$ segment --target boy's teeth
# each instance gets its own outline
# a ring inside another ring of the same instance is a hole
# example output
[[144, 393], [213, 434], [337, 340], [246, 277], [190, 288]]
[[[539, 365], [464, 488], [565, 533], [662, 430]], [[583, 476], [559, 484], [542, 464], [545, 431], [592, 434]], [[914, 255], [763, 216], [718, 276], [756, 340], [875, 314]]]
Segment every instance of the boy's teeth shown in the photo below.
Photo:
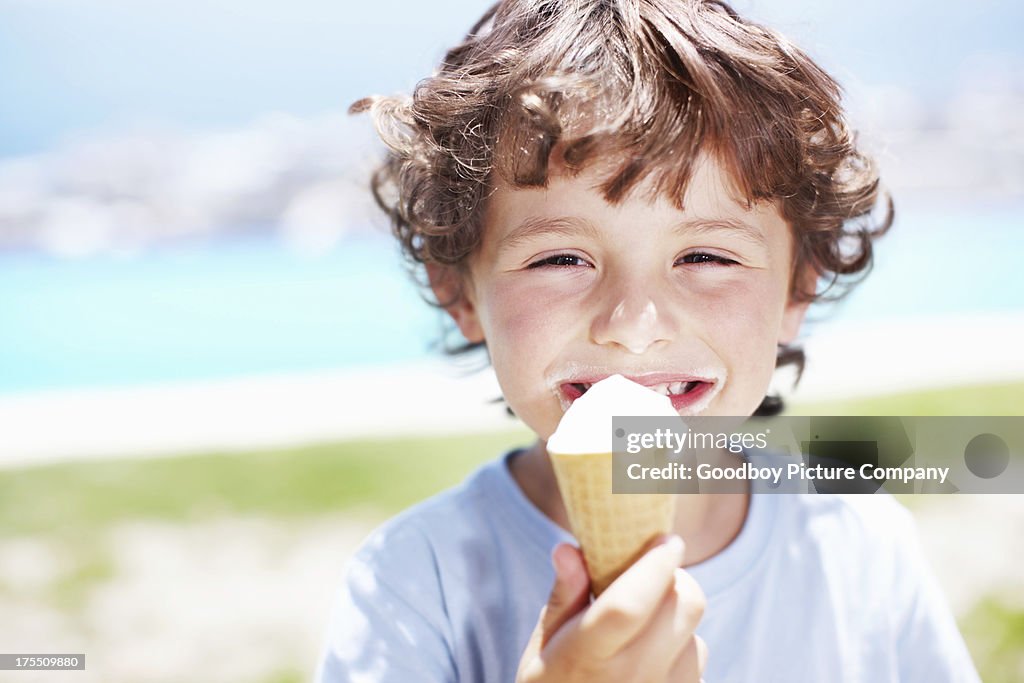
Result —
[[[664, 383], [648, 386], [649, 389], [664, 396], [682, 394], [690, 391], [698, 385], [700, 381], [680, 381], [678, 382]], [[572, 386], [582, 394], [586, 392], [592, 385], [592, 383], [573, 383]]]
[[666, 383], [649, 386], [650, 389], [662, 395], [677, 395], [687, 393], [696, 387], [700, 381], [680, 381], [678, 382]]

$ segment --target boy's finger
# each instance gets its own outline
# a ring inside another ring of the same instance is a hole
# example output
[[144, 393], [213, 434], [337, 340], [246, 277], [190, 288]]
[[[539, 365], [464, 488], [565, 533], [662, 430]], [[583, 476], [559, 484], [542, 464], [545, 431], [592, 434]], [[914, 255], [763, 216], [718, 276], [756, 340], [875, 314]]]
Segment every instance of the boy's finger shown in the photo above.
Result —
[[552, 559], [556, 573], [555, 582], [548, 600], [540, 619], [541, 641], [541, 649], [567, 621], [579, 612], [588, 604], [590, 584], [582, 555], [578, 549], [568, 544], [559, 544], [553, 552]]
[[657, 612], [647, 625], [621, 652], [630, 654], [637, 661], [654, 661], [663, 663], [663, 672], [667, 674], [684, 649], [692, 640], [697, 626], [704, 613], [706, 600], [702, 591], [694, 579], [684, 569], [675, 569], [675, 587], [666, 594]]
[[703, 590], [690, 573], [682, 569], [677, 569], [675, 573], [675, 589], [677, 609], [675, 627], [687, 636], [693, 635], [697, 626], [704, 614], [706, 606], [706, 597]]
[[678, 683], [697, 683], [703, 681], [702, 676], [706, 665], [708, 654], [707, 647], [703, 640], [697, 636], [693, 636], [675, 661], [666, 679]]
[[534, 666], [544, 648], [562, 626], [588, 604], [590, 585], [583, 560], [579, 550], [568, 544], [559, 544], [552, 553], [552, 560], [555, 571], [555, 581], [547, 603], [543, 608], [525, 649], [521, 656], [519, 667], [520, 672], [527, 670]]
[[642, 556], [607, 588], [594, 602], [580, 622], [581, 633], [591, 645], [598, 656], [610, 656], [630, 642], [647, 624], [654, 616], [667, 592], [674, 586], [675, 569], [681, 565], [684, 553], [684, 543], [680, 537], [672, 536], [666, 542], [656, 546]]

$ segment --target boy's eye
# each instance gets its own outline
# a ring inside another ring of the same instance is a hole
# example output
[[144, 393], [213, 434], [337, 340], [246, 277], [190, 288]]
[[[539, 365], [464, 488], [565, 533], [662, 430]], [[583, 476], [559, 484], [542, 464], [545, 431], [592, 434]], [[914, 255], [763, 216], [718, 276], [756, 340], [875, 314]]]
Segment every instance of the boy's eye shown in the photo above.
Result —
[[589, 265], [582, 257], [569, 254], [560, 254], [541, 259], [527, 265], [530, 269], [547, 266], [564, 267], [585, 266]]
[[714, 254], [703, 252], [695, 252], [683, 256], [677, 263], [693, 264], [700, 265], [720, 265], [729, 266], [739, 264], [735, 260]]

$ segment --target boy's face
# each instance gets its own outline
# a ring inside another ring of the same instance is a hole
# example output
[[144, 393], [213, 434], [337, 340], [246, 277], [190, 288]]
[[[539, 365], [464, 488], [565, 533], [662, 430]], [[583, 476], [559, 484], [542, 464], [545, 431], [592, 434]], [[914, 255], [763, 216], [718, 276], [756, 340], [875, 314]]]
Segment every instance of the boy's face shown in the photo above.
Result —
[[500, 184], [490, 196], [482, 245], [472, 257], [461, 301], [448, 309], [469, 341], [485, 341], [504, 396], [513, 411], [544, 440], [553, 433], [566, 407], [591, 383], [616, 372], [669, 395], [680, 414], [750, 415], [763, 399], [775, 366], [777, 345], [794, 339], [807, 306], [789, 302], [793, 236], [773, 203], [747, 208], [731, 196], [727, 174], [708, 156], [696, 168], [681, 211], [665, 198], [651, 204], [642, 186], [616, 207], [607, 203], [596, 189], [603, 175], [592, 169], [572, 178], [553, 168], [548, 188], [515, 189]]

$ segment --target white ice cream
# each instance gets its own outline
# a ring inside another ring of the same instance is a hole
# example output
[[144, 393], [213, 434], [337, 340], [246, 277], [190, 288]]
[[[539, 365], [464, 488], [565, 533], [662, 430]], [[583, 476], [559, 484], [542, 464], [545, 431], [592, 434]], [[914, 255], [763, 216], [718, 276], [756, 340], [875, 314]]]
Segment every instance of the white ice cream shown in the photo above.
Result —
[[669, 397], [655, 392], [620, 375], [612, 375], [598, 382], [573, 402], [563, 416], [555, 432], [547, 441], [548, 452], [565, 454], [609, 453], [613, 451], [612, 417], [679, 417]]

